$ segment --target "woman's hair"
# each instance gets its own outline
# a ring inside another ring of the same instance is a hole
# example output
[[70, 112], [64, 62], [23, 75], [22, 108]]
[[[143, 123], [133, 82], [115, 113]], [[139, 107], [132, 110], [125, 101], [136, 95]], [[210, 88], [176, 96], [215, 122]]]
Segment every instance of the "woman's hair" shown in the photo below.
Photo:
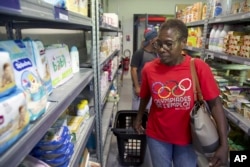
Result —
[[169, 19], [163, 23], [160, 28], [160, 31], [164, 30], [173, 29], [174, 29], [180, 33], [177, 33], [177, 37], [178, 35], [177, 39], [180, 40], [187, 39], [188, 35], [188, 31], [187, 27], [184, 22], [178, 19]]

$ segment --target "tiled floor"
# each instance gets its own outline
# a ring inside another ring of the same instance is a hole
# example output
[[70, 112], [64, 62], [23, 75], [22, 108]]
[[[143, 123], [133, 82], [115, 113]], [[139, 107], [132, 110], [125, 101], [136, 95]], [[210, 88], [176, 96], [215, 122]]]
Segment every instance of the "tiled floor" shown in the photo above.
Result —
[[[129, 72], [128, 74], [124, 74], [121, 90], [120, 95], [120, 100], [118, 106], [118, 111], [123, 110], [129, 110], [131, 109], [132, 99], [132, 83]], [[116, 136], [112, 135], [109, 154], [108, 153], [108, 158], [106, 163], [106, 167], [123, 167], [119, 164], [118, 159], [118, 155], [117, 140]], [[151, 167], [151, 160], [147, 150], [144, 162], [140, 167]]]

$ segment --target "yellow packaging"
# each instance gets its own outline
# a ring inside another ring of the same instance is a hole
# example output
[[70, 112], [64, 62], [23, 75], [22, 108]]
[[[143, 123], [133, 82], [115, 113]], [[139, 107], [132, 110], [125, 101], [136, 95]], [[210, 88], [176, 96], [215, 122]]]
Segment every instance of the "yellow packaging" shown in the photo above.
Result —
[[250, 119], [250, 104], [245, 104], [244, 107], [244, 117], [248, 119]]
[[88, 16], [88, 1], [86, 0], [66, 0], [66, 6], [68, 10], [73, 12], [78, 13], [84, 16]]

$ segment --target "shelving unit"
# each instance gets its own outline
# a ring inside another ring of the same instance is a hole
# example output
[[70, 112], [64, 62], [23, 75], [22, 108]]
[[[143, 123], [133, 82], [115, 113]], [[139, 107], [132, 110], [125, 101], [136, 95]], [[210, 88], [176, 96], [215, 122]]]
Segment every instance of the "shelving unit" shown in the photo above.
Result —
[[[92, 31], [92, 46], [94, 46], [92, 52], [92, 68], [82, 68], [79, 72], [74, 74], [72, 78], [64, 84], [53, 90], [52, 94], [48, 98], [48, 107], [44, 115], [36, 121], [30, 125], [28, 132], [23, 135], [16, 143], [0, 156], [0, 166], [10, 166], [14, 167], [19, 165], [21, 161], [25, 158], [37, 143], [52, 125], [65, 110], [90, 83], [93, 83], [94, 93], [94, 112], [86, 123], [80, 137], [81, 140], [76, 143], [74, 154], [72, 160], [71, 158], [70, 166], [77, 166], [82, 155], [82, 152], [86, 146], [87, 140], [95, 125], [99, 125], [97, 116], [98, 110], [97, 104], [99, 102], [97, 98], [98, 87], [97, 72], [96, 67], [99, 66], [97, 59], [96, 44], [96, 30], [95, 17], [90, 18], [85, 16], [61, 9], [55, 7], [40, 0], [20, 0], [20, 10], [0, 9], [0, 25], [5, 26], [8, 39], [21, 39], [22, 37], [21, 30], [28, 28], [43, 28], [60, 29], [75, 30]], [[92, 17], [95, 13], [95, 5], [94, 0], [91, 0], [91, 5]]]
[[[219, 16], [211, 18], [209, 18], [209, 15], [211, 8], [210, 0], [207, 0], [207, 6], [208, 4], [207, 10], [206, 19], [204, 20], [191, 23], [188, 23], [187, 26], [190, 27], [202, 25], [204, 26], [203, 37], [203, 44], [202, 48], [186, 47], [185, 49], [192, 51], [199, 52], [201, 53], [203, 59], [211, 58], [215, 58], [223, 60], [226, 60], [234, 63], [243, 64], [249, 66], [250, 64], [250, 58], [247, 58], [228, 54], [207, 49], [206, 46], [208, 43], [209, 29], [213, 24], [228, 23], [226, 24], [245, 23], [249, 23], [250, 25], [249, 19], [250, 21], [250, 12], [245, 13], [231, 14], [223, 16]], [[228, 109], [224, 107], [224, 110], [228, 119], [235, 123], [238, 127], [242, 129], [246, 134], [250, 136], [250, 120], [247, 119], [242, 116], [234, 110], [230, 109]]]
[[[57, 119], [61, 114], [71, 103], [77, 96], [79, 94], [79, 90], [81, 90], [87, 86], [89, 82], [93, 79], [93, 71], [90, 69], [81, 69], [80, 72], [73, 76], [72, 80], [54, 90], [50, 97], [49, 96], [49, 101], [52, 101], [49, 106], [45, 114], [38, 120], [33, 124], [31, 126], [27, 133], [22, 137], [9, 149], [0, 157], [0, 166], [17, 166], [22, 160], [33, 148]], [[93, 122], [89, 121], [88, 126], [92, 127]], [[91, 129], [88, 130], [85, 135], [88, 136]], [[93, 118], [96, 116], [92, 116]]]

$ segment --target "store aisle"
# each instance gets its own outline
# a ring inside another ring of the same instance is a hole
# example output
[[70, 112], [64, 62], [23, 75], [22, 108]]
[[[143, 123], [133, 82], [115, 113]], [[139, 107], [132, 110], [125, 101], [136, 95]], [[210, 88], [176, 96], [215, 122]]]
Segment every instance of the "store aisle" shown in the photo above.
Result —
[[[132, 98], [132, 82], [129, 73], [126, 73], [123, 78], [123, 80], [120, 93], [120, 100], [118, 104], [118, 111], [121, 110], [131, 110]], [[117, 141], [116, 136], [112, 135], [111, 143], [110, 145], [110, 149], [106, 165], [106, 167], [123, 167], [119, 164], [118, 159], [118, 154]], [[151, 162], [150, 155], [149, 157], [148, 150], [146, 153], [144, 163], [139, 167], [152, 167]]]

